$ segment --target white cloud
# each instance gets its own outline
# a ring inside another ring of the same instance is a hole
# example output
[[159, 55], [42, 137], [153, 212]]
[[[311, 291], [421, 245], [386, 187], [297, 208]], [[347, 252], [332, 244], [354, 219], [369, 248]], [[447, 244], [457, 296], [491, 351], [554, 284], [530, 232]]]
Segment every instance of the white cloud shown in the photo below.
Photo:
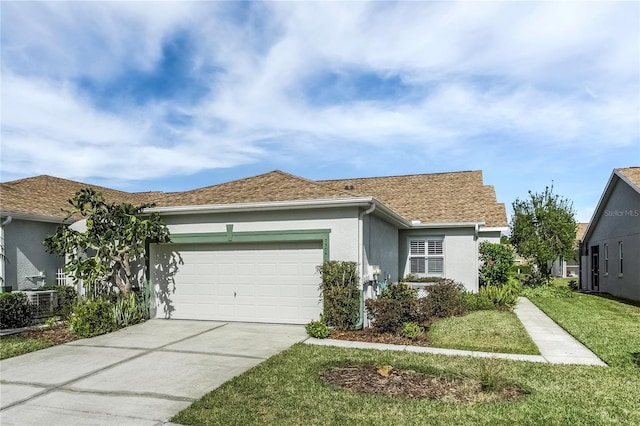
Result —
[[[514, 145], [532, 145], [532, 149], [581, 146], [585, 153], [638, 144], [640, 104], [638, 78], [640, 74], [638, 4], [629, 3], [488, 2], [312, 3], [256, 3], [241, 17], [232, 4], [207, 2], [157, 3], [14, 3], [3, 5], [2, 31], [3, 85], [3, 173], [13, 175], [45, 172], [78, 178], [95, 175], [135, 179], [196, 172], [210, 168], [227, 167], [280, 156], [286, 158], [315, 151], [314, 159], [333, 158], [349, 143], [365, 153], [370, 149], [416, 149], [433, 156], [445, 152], [467, 155], [476, 139], [498, 134]], [[139, 106], [123, 103], [120, 110], [102, 111], [76, 87], [78, 77], [103, 82], [132, 69], [151, 70], [159, 61], [163, 43], [177, 31], [187, 31], [196, 45], [195, 71], [213, 66], [223, 70], [213, 81], [202, 77], [210, 92], [194, 105], [177, 100]], [[412, 98], [352, 99], [317, 104], [307, 94], [309, 79], [321, 72], [373, 74], [396, 77], [417, 90]], [[164, 118], [177, 111], [192, 118], [188, 127], [176, 126]], [[124, 172], [123, 161], [135, 167]]]

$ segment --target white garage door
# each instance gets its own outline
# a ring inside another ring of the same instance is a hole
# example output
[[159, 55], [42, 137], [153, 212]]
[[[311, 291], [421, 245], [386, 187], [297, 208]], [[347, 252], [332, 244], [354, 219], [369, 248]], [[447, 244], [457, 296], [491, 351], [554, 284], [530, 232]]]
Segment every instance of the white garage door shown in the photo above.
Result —
[[319, 297], [320, 276], [316, 268], [324, 261], [321, 242], [298, 242], [290, 243], [194, 244], [176, 244], [157, 246], [158, 260], [178, 252], [183, 262], [175, 276], [174, 292], [170, 295], [171, 318], [303, 324], [318, 318], [321, 312]]

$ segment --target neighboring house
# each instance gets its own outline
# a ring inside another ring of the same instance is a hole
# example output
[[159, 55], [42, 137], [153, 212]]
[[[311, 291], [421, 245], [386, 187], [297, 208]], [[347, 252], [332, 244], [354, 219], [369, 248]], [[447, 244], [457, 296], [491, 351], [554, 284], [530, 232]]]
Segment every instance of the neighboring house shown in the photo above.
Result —
[[567, 259], [560, 258], [553, 262], [552, 269], [552, 276], [559, 277], [565, 278], [570, 277], [578, 277], [580, 268], [579, 253], [578, 249], [588, 225], [588, 223], [577, 223], [576, 234], [576, 245], [575, 258]]
[[606, 293], [623, 298], [640, 301], [640, 167], [614, 169], [595, 210], [594, 214], [585, 232], [580, 249], [581, 257], [581, 288], [590, 291]]
[[[131, 202], [142, 203], [156, 197], [159, 193], [148, 193], [132, 194], [45, 175], [3, 183], [0, 183], [0, 243], [4, 260], [0, 260], [0, 281], [4, 291], [32, 289], [47, 284], [55, 284], [58, 270], [64, 267], [64, 258], [46, 253], [43, 244], [44, 239], [55, 232], [58, 226], [65, 222], [66, 213], [62, 210], [67, 210], [71, 207], [67, 201], [80, 189], [90, 187], [102, 193], [109, 202]], [[65, 223], [71, 223], [78, 219], [69, 219]]]
[[[481, 171], [322, 181], [313, 181], [278, 171], [208, 187], [177, 193], [153, 193], [151, 200], [157, 205], [147, 211], [160, 213], [171, 232], [172, 244], [150, 244], [150, 279], [156, 289], [156, 317], [286, 323], [305, 323], [320, 316], [321, 310], [318, 267], [326, 259], [358, 262], [363, 286], [375, 279], [395, 281], [410, 273], [422, 276], [445, 276], [461, 282], [471, 291], [478, 290], [478, 244], [484, 240], [499, 242], [501, 232], [507, 229], [505, 206], [497, 202], [494, 187], [484, 185]], [[135, 198], [141, 195], [122, 193]]]

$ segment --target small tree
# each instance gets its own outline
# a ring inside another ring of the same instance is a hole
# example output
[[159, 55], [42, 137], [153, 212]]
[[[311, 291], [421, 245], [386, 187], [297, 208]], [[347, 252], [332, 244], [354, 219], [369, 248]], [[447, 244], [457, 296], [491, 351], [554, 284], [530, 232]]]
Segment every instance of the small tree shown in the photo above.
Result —
[[72, 207], [68, 212], [67, 218], [78, 215], [86, 219], [86, 232], [81, 232], [71, 229], [66, 225], [59, 226], [56, 233], [46, 238], [44, 244], [48, 252], [67, 256], [66, 272], [76, 279], [82, 279], [86, 285], [106, 282], [118, 288], [123, 295], [129, 294], [137, 281], [136, 266], [144, 265], [145, 248], [147, 241], [170, 242], [169, 231], [158, 214], [144, 214], [142, 209], [153, 206], [149, 204], [137, 206], [128, 203], [116, 204], [106, 203], [100, 193], [89, 188], [78, 191], [69, 202]]
[[479, 244], [479, 257], [481, 264], [479, 271], [480, 285], [487, 285], [491, 284], [501, 286], [508, 282], [512, 267], [514, 263], [514, 252], [510, 245], [499, 243], [492, 243], [485, 241]]
[[529, 190], [529, 199], [524, 200], [516, 199], [512, 204], [514, 213], [511, 220], [511, 241], [517, 252], [524, 257], [531, 259], [538, 269], [542, 281], [548, 282], [551, 272], [551, 262], [559, 258], [568, 258], [572, 256], [575, 249], [576, 227], [575, 214], [572, 201], [553, 193], [553, 187], [546, 187], [543, 193], [533, 193]]

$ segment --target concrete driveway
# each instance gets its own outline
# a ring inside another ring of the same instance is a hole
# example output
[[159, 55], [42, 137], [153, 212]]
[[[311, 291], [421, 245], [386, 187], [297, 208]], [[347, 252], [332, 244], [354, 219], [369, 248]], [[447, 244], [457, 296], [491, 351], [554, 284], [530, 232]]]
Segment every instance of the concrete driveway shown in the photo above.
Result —
[[160, 425], [209, 391], [306, 337], [303, 326], [172, 320], [152, 320], [106, 335], [62, 345], [4, 360], [0, 364], [0, 425]]

